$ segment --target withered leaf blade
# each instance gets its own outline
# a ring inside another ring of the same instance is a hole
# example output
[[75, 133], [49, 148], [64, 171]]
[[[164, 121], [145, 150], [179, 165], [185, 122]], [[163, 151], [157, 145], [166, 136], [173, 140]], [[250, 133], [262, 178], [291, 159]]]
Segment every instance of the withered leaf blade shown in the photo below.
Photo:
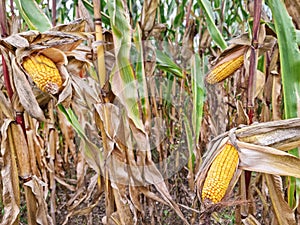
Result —
[[29, 43], [27, 39], [23, 37], [18, 34], [14, 34], [16, 35], [12, 35], [4, 39], [0, 39], [0, 44], [4, 46], [10, 50], [12, 51], [15, 48], [24, 48], [29, 46]]
[[63, 83], [64, 87], [63, 89], [59, 95], [57, 104], [63, 103], [62, 104], [66, 107], [68, 107], [70, 105], [72, 96], [72, 86], [70, 80], [71, 79], [67, 79], [66, 81], [65, 79], [64, 85]]
[[117, 133], [118, 127], [119, 129], [121, 114], [120, 116], [119, 108], [114, 105], [110, 103], [107, 103], [103, 104], [95, 104], [94, 106], [100, 117], [103, 122], [104, 128], [106, 133], [109, 138], [113, 140], [115, 137]]
[[47, 185], [35, 176], [32, 176], [32, 179], [29, 181], [24, 183], [24, 185], [30, 188], [36, 199], [37, 205], [38, 205], [36, 215], [36, 221], [38, 224], [49, 225], [53, 225], [53, 222], [50, 216], [48, 215], [47, 204], [44, 197], [43, 187]]
[[250, 214], [251, 215], [249, 215], [242, 221], [244, 225], [261, 225], [261, 224], [254, 216]]
[[292, 119], [274, 121], [256, 124], [241, 128], [236, 130], [235, 133], [239, 141], [256, 144], [263, 146], [268, 146], [283, 150], [289, 150], [299, 146], [300, 142], [300, 118], [294, 118]]
[[[91, 15], [87, 9], [84, 5], [82, 0], [81, 0], [79, 1], [78, 2], [78, 11], [79, 17], [84, 18], [83, 21], [86, 21], [87, 25], [87, 31], [92, 31], [94, 30], [94, 26], [93, 19]], [[82, 31], [84, 31], [84, 27], [83, 30], [79, 30]]]
[[85, 19], [79, 18], [67, 24], [58, 25], [50, 29], [50, 31], [54, 31], [71, 32], [83, 32], [85, 28], [86, 24], [86, 23]]
[[40, 38], [36, 38], [31, 44], [33, 47], [38, 46], [49, 47], [53, 47], [59, 49], [63, 51], [70, 51], [76, 48], [84, 39], [82, 36], [77, 35], [69, 33], [65, 33], [58, 31], [47, 31], [37, 36]]
[[279, 179], [281, 180], [280, 176], [276, 176], [267, 174], [264, 174], [265, 177], [267, 182], [268, 189], [272, 203], [273, 208], [274, 208], [275, 215], [279, 224], [283, 224], [296, 225], [295, 215], [294, 214], [293, 210], [289, 207], [288, 203], [284, 200], [283, 195], [284, 197], [283, 192], [280, 186], [278, 181]]
[[184, 60], [188, 60], [191, 59], [191, 58], [194, 53], [193, 42], [195, 34], [195, 24], [194, 20], [190, 20], [188, 24], [188, 26], [184, 34], [182, 42], [182, 50], [181, 54], [184, 59]]
[[14, 117], [13, 111], [12, 108], [11, 103], [8, 101], [3, 92], [0, 92], [0, 109], [4, 114], [7, 118], [13, 119]]
[[237, 141], [237, 144], [239, 148], [239, 160], [240, 158], [239, 168], [246, 170], [260, 172], [277, 175], [287, 176], [291, 176], [295, 177], [300, 178], [300, 159], [288, 153], [269, 147], [256, 145], [243, 142]]
[[20, 211], [19, 207], [20, 203], [19, 188], [19, 184], [18, 171], [15, 157], [12, 153], [9, 139], [11, 136], [11, 132], [10, 125], [13, 120], [5, 120], [1, 127], [1, 133], [2, 137], [1, 144], [1, 155], [3, 159], [3, 165], [0, 166], [1, 171], [1, 175], [3, 186], [2, 193], [3, 197], [2, 201], [4, 206], [4, 213], [2, 219], [1, 225], [11, 225], [16, 223], [18, 219], [17, 218]]
[[148, 158], [148, 162], [146, 167], [144, 168], [145, 172], [145, 177], [146, 181], [153, 184], [162, 196], [162, 197], [168, 204], [177, 214], [182, 220], [185, 224], [189, 224], [188, 222], [181, 211], [178, 205], [172, 198], [170, 194], [162, 176], [158, 169], [156, 167], [152, 160], [150, 161]]
[[158, 1], [156, 0], [145, 0], [143, 4], [143, 8], [141, 18], [141, 29], [145, 32], [149, 32], [153, 28], [155, 21], [156, 15], [156, 11], [158, 7]]
[[40, 32], [33, 30], [28, 30], [30, 31], [26, 31], [18, 34], [20, 35], [20, 36], [28, 40], [29, 44], [30, 43], [39, 35], [40, 35]]
[[20, 102], [24, 108], [32, 117], [37, 119], [41, 121], [45, 121], [46, 120], [44, 114], [37, 101], [34, 95], [31, 87], [28, 81], [27, 81], [25, 73], [22, 71], [17, 63], [15, 57], [12, 61], [12, 65], [14, 74], [13, 78], [16, 89], [17, 92], [20, 99]]

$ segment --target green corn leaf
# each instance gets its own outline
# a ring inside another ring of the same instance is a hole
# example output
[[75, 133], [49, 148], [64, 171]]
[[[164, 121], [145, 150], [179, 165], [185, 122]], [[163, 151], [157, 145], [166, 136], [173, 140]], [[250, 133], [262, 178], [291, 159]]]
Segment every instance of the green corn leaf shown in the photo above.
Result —
[[169, 72], [173, 74], [177, 77], [182, 78], [182, 69], [168, 56], [161, 51], [157, 50], [156, 53], [157, 66], [158, 68], [163, 70], [167, 72]]
[[204, 94], [204, 84], [203, 80], [204, 80], [203, 64], [201, 62], [200, 57], [197, 53], [193, 56], [192, 63], [191, 73], [192, 81], [193, 103], [193, 110], [192, 114], [193, 128], [195, 137], [195, 141], [196, 145], [199, 138], [201, 125], [203, 112]]
[[43, 32], [50, 29], [52, 26], [50, 21], [43, 11], [42, 11], [38, 5], [35, 0], [15, 0], [16, 5], [19, 11], [21, 16], [25, 21], [29, 28], [33, 30], [37, 30], [41, 32]]
[[131, 38], [132, 37], [131, 32], [130, 19], [128, 14], [125, 10], [122, 0], [116, 0], [107, 2], [108, 9], [110, 16], [110, 21], [114, 38], [114, 42], [116, 61], [116, 65], [113, 70], [110, 77], [111, 77], [110, 81], [112, 89], [114, 93], [119, 99], [125, 108], [128, 116], [133, 122], [138, 129], [144, 131], [144, 127], [139, 106], [139, 101], [137, 84], [134, 72], [130, 60]]
[[[84, 6], [92, 17], [94, 16], [94, 8], [92, 3], [91, 3], [87, 0], [81, 0]], [[101, 11], [101, 19], [103, 23], [103, 24], [108, 25], [110, 25], [110, 20], [108, 15], [103, 11]], [[74, 9], [76, 9], [75, 7]]]
[[300, 45], [300, 30], [296, 30], [296, 38], [298, 46]]
[[190, 123], [186, 115], [184, 115], [183, 118], [187, 140], [187, 145], [189, 152], [189, 156], [187, 165], [189, 170], [192, 171], [194, 166], [195, 161], [195, 157], [194, 150], [195, 149], [194, 140], [195, 137], [193, 137], [192, 129], [190, 125]]
[[[297, 42], [298, 40], [297, 36], [298, 36], [292, 20], [287, 11], [283, 1], [279, 0], [268, 0], [267, 2], [272, 12], [275, 28], [277, 34], [280, 56], [281, 73], [282, 79], [284, 102], [284, 108], [285, 118], [291, 118], [298, 117], [298, 109], [300, 105], [300, 78], [299, 74], [300, 68], [300, 54]], [[290, 207], [293, 207], [295, 204], [295, 190], [298, 197], [300, 195], [299, 188], [297, 190], [296, 185], [295, 178], [290, 178], [290, 184], [288, 194], [288, 199]], [[294, 149], [289, 152], [294, 155], [298, 156], [298, 150]]]
[[209, 32], [212, 38], [216, 43], [222, 50], [226, 49], [227, 45], [222, 35], [215, 24], [214, 21], [213, 11], [211, 6], [208, 0], [198, 0], [198, 3], [203, 11], [205, 16]]
[[101, 168], [103, 165], [103, 159], [102, 154], [99, 148], [89, 140], [85, 133], [72, 109], [66, 109], [63, 105], [59, 104], [58, 108], [64, 115], [81, 139], [82, 142], [84, 146], [83, 150], [84, 149], [83, 155], [84, 153], [85, 158], [92, 168], [100, 174]]
[[134, 43], [136, 48], [137, 58], [136, 67], [135, 71], [138, 84], [138, 90], [141, 101], [142, 108], [144, 117], [149, 119], [150, 110], [148, 98], [147, 82], [146, 79], [144, 64], [144, 55], [142, 39], [142, 32], [139, 25], [137, 25], [134, 33], [133, 36]]
[[269, 0], [268, 3], [271, 9], [273, 15], [275, 28], [277, 35], [280, 54], [281, 73], [282, 77], [284, 96], [284, 102], [285, 118], [290, 118], [297, 117], [297, 109], [300, 99], [300, 78], [299, 74], [300, 68], [300, 54], [297, 43], [297, 39], [296, 30], [293, 23], [291, 18], [287, 12], [283, 1], [279, 0]]

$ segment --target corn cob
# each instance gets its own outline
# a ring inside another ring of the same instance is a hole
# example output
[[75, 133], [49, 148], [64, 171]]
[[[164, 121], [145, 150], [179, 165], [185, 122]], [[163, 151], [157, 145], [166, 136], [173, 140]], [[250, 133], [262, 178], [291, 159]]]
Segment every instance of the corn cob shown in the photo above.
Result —
[[228, 143], [224, 145], [221, 151], [216, 157], [210, 167], [203, 185], [202, 192], [202, 200], [208, 199], [214, 203], [216, 203], [222, 200], [226, 193], [227, 189], [234, 174], [238, 165], [238, 153], [235, 147]]
[[22, 65], [27, 73], [32, 79], [35, 83], [42, 91], [47, 92], [51, 94], [56, 94], [59, 90], [62, 85], [62, 81], [61, 76], [54, 62], [47, 57], [43, 55], [39, 54], [40, 55], [36, 54], [35, 55], [31, 55], [30, 57], [25, 58]]
[[241, 55], [216, 67], [207, 75], [206, 79], [207, 83], [212, 84], [214, 84], [219, 82], [223, 80], [229, 76], [242, 66], [242, 65], [244, 62], [244, 55]]

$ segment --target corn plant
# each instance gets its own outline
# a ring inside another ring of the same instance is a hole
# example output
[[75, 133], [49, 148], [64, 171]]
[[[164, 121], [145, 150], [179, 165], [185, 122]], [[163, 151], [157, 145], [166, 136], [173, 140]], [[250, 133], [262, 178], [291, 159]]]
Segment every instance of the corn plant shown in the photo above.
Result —
[[299, 65], [299, 34], [294, 25], [299, 15], [291, 9], [291, 3], [278, 0], [233, 1], [182, 0], [108, 1], [92, 0], [48, 2], [31, 0], [10, 2], [2, 0], [0, 4], [0, 21], [1, 83], [0, 102], [1, 148], [0, 159], [1, 181], [0, 186], [2, 215], [0, 224], [72, 224], [140, 224], [176, 223], [195, 224], [233, 223], [238, 224], [296, 224], [299, 216], [299, 165], [298, 150], [300, 139], [299, 110], [299, 78], [297, 69]]

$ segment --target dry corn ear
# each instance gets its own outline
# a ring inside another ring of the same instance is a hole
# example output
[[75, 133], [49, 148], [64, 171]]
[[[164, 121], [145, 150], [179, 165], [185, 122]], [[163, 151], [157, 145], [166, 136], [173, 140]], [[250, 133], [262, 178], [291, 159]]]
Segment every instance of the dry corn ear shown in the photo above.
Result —
[[229, 76], [242, 66], [244, 62], [244, 56], [243, 54], [239, 56], [220, 65], [216, 67], [207, 75], [206, 79], [207, 83], [212, 84], [214, 84], [223, 80]]
[[238, 164], [238, 154], [237, 150], [232, 144], [226, 143], [223, 147], [221, 151], [216, 157], [212, 163], [207, 174], [202, 190], [202, 200], [208, 199], [214, 203], [220, 202], [225, 195], [231, 180], [237, 168]]
[[55, 64], [52, 60], [45, 56], [41, 54], [36, 54], [25, 58], [22, 65], [27, 73], [32, 79], [35, 83], [42, 91], [47, 92], [51, 94], [57, 94], [62, 85], [62, 81], [61, 76]]

